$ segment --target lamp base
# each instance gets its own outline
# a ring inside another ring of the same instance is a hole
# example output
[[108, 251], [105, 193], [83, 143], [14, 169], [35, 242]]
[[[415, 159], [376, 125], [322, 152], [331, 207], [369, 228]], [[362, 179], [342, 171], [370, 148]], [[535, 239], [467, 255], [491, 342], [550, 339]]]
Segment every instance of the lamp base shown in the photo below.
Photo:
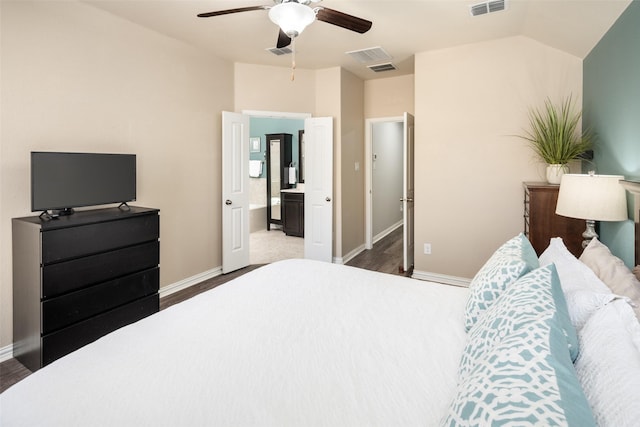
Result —
[[583, 231], [582, 236], [584, 239], [582, 245], [583, 249], [586, 248], [593, 238], [597, 238], [599, 237], [596, 231], [595, 230], [595, 221], [593, 220], [586, 220], [586, 228], [584, 232]]

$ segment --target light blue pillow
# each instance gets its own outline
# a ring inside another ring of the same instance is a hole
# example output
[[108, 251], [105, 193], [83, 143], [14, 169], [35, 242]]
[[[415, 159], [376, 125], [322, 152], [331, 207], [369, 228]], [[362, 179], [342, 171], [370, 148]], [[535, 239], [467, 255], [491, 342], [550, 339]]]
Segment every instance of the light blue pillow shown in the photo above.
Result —
[[506, 336], [500, 342], [485, 353], [459, 385], [457, 394], [442, 422], [442, 426], [526, 425], [565, 426], [596, 426], [592, 413], [578, 380], [566, 346], [566, 337], [554, 318], [534, 320]]
[[506, 242], [498, 249], [478, 272], [472, 280], [469, 287], [470, 291], [465, 311], [464, 323], [467, 331], [475, 324], [478, 319], [493, 303], [507, 286], [528, 272], [539, 267], [538, 257], [528, 239], [522, 233]]
[[555, 265], [550, 264], [528, 273], [508, 286], [496, 300], [477, 321], [468, 333], [468, 340], [459, 365], [459, 377], [461, 381], [471, 372], [477, 361], [482, 359], [484, 354], [503, 341], [505, 337], [538, 320], [553, 320], [565, 338], [565, 350], [568, 349], [572, 362], [578, 356], [578, 341], [575, 329], [571, 322]]

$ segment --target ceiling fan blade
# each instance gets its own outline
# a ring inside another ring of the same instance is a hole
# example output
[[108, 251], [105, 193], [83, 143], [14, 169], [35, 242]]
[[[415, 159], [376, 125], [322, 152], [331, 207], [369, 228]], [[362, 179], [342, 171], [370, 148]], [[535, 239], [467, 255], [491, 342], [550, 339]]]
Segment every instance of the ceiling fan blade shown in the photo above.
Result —
[[209, 12], [205, 13], [201, 13], [196, 16], [200, 17], [208, 17], [224, 15], [229, 14], [249, 11], [260, 10], [265, 10], [270, 8], [270, 6], [252, 6], [248, 7], [238, 8], [218, 11]]
[[323, 7], [318, 7], [316, 18], [321, 21], [329, 23], [361, 34], [366, 32], [372, 27], [372, 22], [364, 19], [331, 9]]
[[279, 49], [283, 48], [290, 45], [292, 40], [291, 39], [281, 28], [279, 31], [276, 47]]

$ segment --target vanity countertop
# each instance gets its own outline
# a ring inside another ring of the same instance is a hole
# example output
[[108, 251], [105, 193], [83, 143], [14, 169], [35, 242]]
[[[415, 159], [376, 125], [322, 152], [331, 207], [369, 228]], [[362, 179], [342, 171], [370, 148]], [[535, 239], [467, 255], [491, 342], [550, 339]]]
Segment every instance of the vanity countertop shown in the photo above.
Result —
[[290, 188], [288, 189], [280, 189], [281, 193], [287, 192], [285, 193], [304, 193], [304, 188]]

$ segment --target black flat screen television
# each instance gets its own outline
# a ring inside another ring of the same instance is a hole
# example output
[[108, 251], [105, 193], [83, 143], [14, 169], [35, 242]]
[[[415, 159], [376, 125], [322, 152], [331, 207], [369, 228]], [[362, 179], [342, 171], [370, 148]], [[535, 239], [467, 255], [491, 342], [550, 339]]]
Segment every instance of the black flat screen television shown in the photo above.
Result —
[[100, 205], [112, 203], [124, 203], [136, 200], [136, 156], [131, 154], [79, 153], [57, 152], [31, 152], [31, 208], [33, 212], [51, 210], [60, 214], [67, 214], [72, 213], [72, 208]]

